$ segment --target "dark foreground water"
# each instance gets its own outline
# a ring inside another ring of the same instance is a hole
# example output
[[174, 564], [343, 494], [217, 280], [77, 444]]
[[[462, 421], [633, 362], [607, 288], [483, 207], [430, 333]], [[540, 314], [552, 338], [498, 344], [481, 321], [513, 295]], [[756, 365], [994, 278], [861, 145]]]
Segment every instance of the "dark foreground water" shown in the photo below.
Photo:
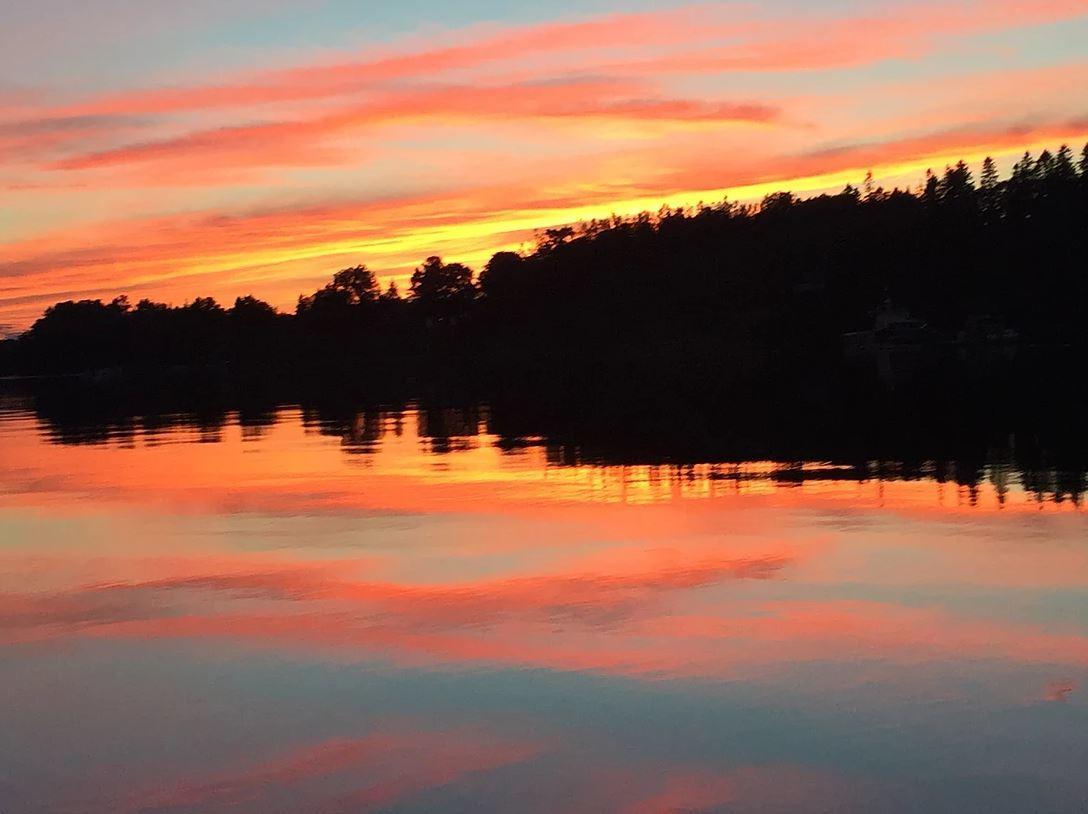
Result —
[[7, 814], [47, 812], [498, 812], [663, 814], [670, 812], [1082, 812], [1088, 794], [1088, 518], [1078, 505], [1083, 476], [1016, 468], [1012, 448], [992, 450], [961, 478], [955, 462], [711, 460], [620, 465], [548, 439], [496, 434], [487, 407], [373, 409], [329, 418], [291, 406], [206, 419], [185, 414], [58, 427], [21, 399], [8, 399], [0, 420], [0, 810]]

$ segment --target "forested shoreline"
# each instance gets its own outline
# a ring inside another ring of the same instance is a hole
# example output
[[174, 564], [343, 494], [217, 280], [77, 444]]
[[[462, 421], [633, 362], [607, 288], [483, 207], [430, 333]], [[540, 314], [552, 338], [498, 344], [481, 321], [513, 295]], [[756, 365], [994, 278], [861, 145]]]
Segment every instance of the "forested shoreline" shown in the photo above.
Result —
[[988, 158], [977, 177], [964, 161], [927, 177], [917, 190], [884, 190], [868, 179], [861, 186], [802, 200], [787, 192], [772, 194], [755, 206], [725, 202], [544, 230], [531, 253], [496, 253], [480, 272], [431, 256], [414, 272], [408, 291], [380, 290], [375, 274], [362, 265], [338, 271], [326, 286], [299, 299], [294, 313], [282, 313], [254, 296], [241, 296], [228, 308], [206, 297], [178, 306], [126, 298], [56, 303], [23, 336], [2, 343], [0, 369], [6, 375], [223, 365], [236, 370], [326, 371], [390, 377], [470, 370], [488, 375], [614, 371], [683, 370], [698, 376], [721, 366], [757, 365], [772, 356], [818, 358], [840, 354], [843, 333], [867, 329], [881, 303], [891, 303], [929, 326], [935, 336], [949, 342], [980, 321], [1001, 326], [1025, 345], [1079, 349], [1088, 344], [1088, 144], [1078, 156], [1068, 148], [1023, 157], [1004, 180]]

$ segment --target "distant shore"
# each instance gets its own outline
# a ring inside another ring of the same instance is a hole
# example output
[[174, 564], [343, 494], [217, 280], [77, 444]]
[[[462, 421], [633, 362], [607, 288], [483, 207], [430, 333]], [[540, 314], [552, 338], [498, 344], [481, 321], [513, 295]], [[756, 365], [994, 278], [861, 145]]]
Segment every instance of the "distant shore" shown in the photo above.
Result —
[[1077, 158], [1069, 148], [1022, 157], [1006, 180], [987, 159], [978, 180], [963, 161], [927, 178], [917, 190], [846, 187], [841, 193], [801, 200], [786, 192], [770, 195], [758, 205], [721, 203], [543, 230], [530, 253], [498, 252], [480, 272], [430, 256], [416, 269], [407, 292], [380, 288], [373, 272], [361, 265], [338, 271], [327, 285], [299, 299], [294, 313], [282, 313], [254, 296], [239, 297], [229, 308], [205, 296], [179, 306], [126, 298], [57, 302], [23, 336], [0, 343], [0, 374], [86, 373], [223, 367], [237, 374], [361, 376], [380, 381], [465, 377], [498, 380], [511, 377], [684, 379], [743, 375], [783, 357], [807, 364], [834, 366], [845, 355], [926, 351], [953, 345], [977, 356], [1007, 355], [1023, 347], [1085, 349], [1088, 338], [1088, 144]]

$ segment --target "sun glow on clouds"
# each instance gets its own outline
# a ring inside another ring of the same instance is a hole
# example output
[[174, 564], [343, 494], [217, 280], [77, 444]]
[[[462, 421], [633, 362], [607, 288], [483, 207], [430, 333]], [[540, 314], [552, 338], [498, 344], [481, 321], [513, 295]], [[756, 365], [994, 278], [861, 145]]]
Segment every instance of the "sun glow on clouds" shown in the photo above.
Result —
[[[479, 25], [339, 56], [280, 57], [278, 67], [226, 73], [214, 83], [177, 74], [165, 80], [49, 94], [0, 93], [0, 190], [16, 215], [1, 225], [0, 319], [23, 326], [56, 299], [125, 293], [177, 301], [208, 293], [226, 300], [251, 291], [286, 306], [342, 263], [364, 261], [387, 276], [402, 276], [425, 255], [438, 252], [479, 265], [493, 251], [529, 241], [534, 227], [730, 197], [755, 198], [784, 187], [802, 193], [856, 183], [867, 169], [900, 181], [951, 160], [1078, 140], [1088, 131], [1088, 101], [1061, 88], [1084, 87], [1088, 64], [1068, 56], [1034, 53], [1025, 34], [1056, 23], [1088, 25], [1088, 0], [1057, 0], [1028, 4], [999, 0], [962, 0], [951, 5], [909, 2], [839, 12], [714, 4], [523, 25]], [[1015, 54], [987, 43], [995, 32], [1026, 42]]]

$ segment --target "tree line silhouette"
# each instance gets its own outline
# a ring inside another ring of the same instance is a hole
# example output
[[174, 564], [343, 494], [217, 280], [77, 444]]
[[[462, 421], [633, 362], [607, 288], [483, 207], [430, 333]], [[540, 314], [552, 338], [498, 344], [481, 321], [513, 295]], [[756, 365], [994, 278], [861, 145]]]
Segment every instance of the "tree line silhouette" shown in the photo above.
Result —
[[964, 161], [927, 176], [918, 190], [880, 189], [869, 176], [860, 186], [802, 200], [787, 191], [768, 195], [760, 204], [717, 203], [607, 219], [543, 230], [531, 252], [495, 254], [477, 276], [469, 267], [431, 256], [416, 269], [404, 296], [393, 283], [383, 292], [374, 274], [363, 265], [338, 271], [325, 286], [299, 299], [293, 315], [252, 296], [238, 297], [230, 308], [203, 297], [175, 307], [149, 300], [65, 301], [48, 308], [27, 332], [0, 345], [0, 370], [6, 373], [62, 373], [115, 368], [154, 368], [222, 364], [238, 370], [332, 371], [394, 376], [442, 374], [470, 370], [493, 379], [516, 375], [644, 375], [651, 370], [699, 376], [731, 366], [759, 365], [770, 356], [824, 357], [840, 353], [842, 333], [871, 327], [875, 308], [891, 300], [948, 338], [980, 316], [1003, 325], [1032, 345], [1084, 347], [1088, 340], [1088, 155], [1088, 144], [1078, 157], [1067, 147], [1021, 157], [1005, 180], [987, 157], [977, 179]]

